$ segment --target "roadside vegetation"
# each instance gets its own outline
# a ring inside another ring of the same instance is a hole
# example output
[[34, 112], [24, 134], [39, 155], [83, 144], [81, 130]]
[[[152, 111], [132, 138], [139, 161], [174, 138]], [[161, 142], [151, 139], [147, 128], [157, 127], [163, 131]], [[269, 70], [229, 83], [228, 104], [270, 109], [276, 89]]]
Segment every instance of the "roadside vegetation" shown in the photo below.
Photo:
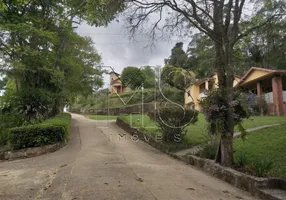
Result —
[[31, 147], [36, 147], [50, 144], [54, 144], [58, 142], [64, 142], [67, 138], [71, 119], [71, 115], [67, 113], [57, 115], [53, 118], [44, 121], [44, 122], [33, 125], [23, 126], [10, 129], [9, 134], [8, 145], [11, 145], [11, 149], [19, 149]]
[[[76, 31], [74, 25], [87, 18], [86, 9], [91, 7], [96, 10], [100, 7], [93, 19], [97, 26], [105, 25], [112, 20], [120, 9], [111, 10], [106, 14], [108, 7], [102, 2], [72, 0], [68, 1], [0, 1], [0, 8], [0, 102], [0, 147], [3, 151], [8, 148], [17, 149], [44, 145], [62, 141], [66, 139], [70, 116], [66, 114], [61, 115], [65, 106], [71, 104], [80, 96], [88, 97], [97, 89], [103, 85], [102, 75], [104, 71], [99, 66], [101, 62], [101, 58], [94, 47], [91, 38], [79, 35]], [[92, 17], [92, 10], [87, 16]]]
[[286, 156], [285, 152], [286, 136], [285, 132], [286, 128], [286, 124], [281, 125], [267, 128], [252, 132], [248, 134], [244, 141], [237, 137], [234, 141], [234, 147], [235, 153], [234, 155], [236, 166], [245, 172], [250, 173], [257, 176], [271, 176], [275, 177], [286, 178]]
[[[164, 100], [158, 88], [148, 88], [150, 89], [138, 90], [132, 90], [128, 92], [119, 95], [115, 94], [110, 95], [108, 90], [102, 90], [95, 93], [95, 95], [87, 97], [80, 97], [76, 103], [72, 104], [71, 109], [75, 111], [80, 109], [85, 110], [98, 109], [98, 110], [102, 109], [113, 108], [122, 108], [130, 106], [139, 105], [143, 103], [152, 103], [159, 102]], [[165, 88], [163, 91], [165, 98], [183, 105], [184, 101], [184, 92], [175, 88]], [[125, 106], [124, 101], [126, 104]]]
[[[198, 114], [198, 119], [195, 123], [188, 126], [187, 131], [184, 138], [190, 144], [195, 145], [202, 144], [211, 139], [211, 136], [208, 135], [208, 124], [203, 114]], [[161, 134], [160, 130], [153, 120], [150, 119], [147, 114], [128, 114], [124, 115], [120, 115], [119, 117], [126, 122], [132, 126], [132, 127], [137, 128], [147, 134], [151, 134], [153, 135], [157, 134]], [[251, 116], [250, 118], [243, 120], [242, 125], [247, 129], [261, 126], [274, 124], [279, 123], [286, 123], [286, 116]], [[239, 131], [238, 127], [235, 127], [235, 131]]]
[[[243, 138], [241, 136], [234, 139], [234, 163], [233, 167], [238, 170], [248, 174], [260, 177], [275, 177], [286, 178], [286, 158], [285, 149], [286, 137], [285, 133], [286, 127], [286, 116], [252, 116], [242, 121], [242, 125], [247, 129], [267, 125], [281, 124], [270, 127], [247, 133]], [[208, 124], [203, 114], [199, 112], [198, 119], [194, 124], [190, 124], [186, 129], [186, 131], [183, 142], [175, 144], [187, 148], [191, 146], [202, 145], [203, 149], [198, 154], [198, 156], [214, 160], [217, 152], [217, 142], [213, 143], [207, 144], [208, 141], [212, 141], [212, 137], [208, 133]], [[162, 136], [162, 131], [150, 117], [146, 114], [132, 114], [128, 115], [120, 115], [119, 118], [126, 122], [132, 127], [141, 130], [143, 133], [152, 135], [154, 138], [157, 134]], [[239, 131], [239, 127], [235, 127], [235, 131]]]
[[50, 144], [54, 144], [59, 142], [63, 142], [67, 140], [70, 123], [71, 119], [71, 115], [67, 113], [62, 113], [64, 114], [59, 114], [54, 117], [44, 121], [40, 123], [25, 125], [9, 129], [7, 129], [1, 133], [0, 141], [1, 145], [0, 147], [0, 151], [15, 150], [25, 148], [33, 147], [37, 147]]

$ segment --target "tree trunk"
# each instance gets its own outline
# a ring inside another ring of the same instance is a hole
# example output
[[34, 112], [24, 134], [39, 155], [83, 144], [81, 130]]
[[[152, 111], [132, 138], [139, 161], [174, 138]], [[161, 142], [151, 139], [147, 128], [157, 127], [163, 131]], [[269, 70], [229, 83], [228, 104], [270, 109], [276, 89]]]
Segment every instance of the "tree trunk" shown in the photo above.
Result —
[[220, 148], [220, 154], [219, 156], [220, 160], [220, 164], [224, 166], [232, 166], [233, 162], [233, 137], [232, 133], [223, 133], [221, 137], [220, 145], [219, 150]]
[[234, 79], [232, 67], [232, 49], [229, 44], [229, 42], [224, 40], [221, 44], [216, 43], [216, 61], [215, 65], [218, 72], [219, 88], [220, 93], [223, 103], [227, 110], [225, 114], [222, 118], [221, 137], [215, 161], [219, 163], [224, 166], [231, 166], [233, 163], [233, 149], [232, 145], [233, 141], [233, 127], [234, 129], [233, 114], [234, 112], [232, 106], [231, 108], [230, 103], [233, 99], [233, 81]]
[[61, 105], [60, 106], [60, 101], [59, 97], [55, 97], [51, 113], [50, 112], [50, 117], [53, 117], [60, 113], [60, 109]]

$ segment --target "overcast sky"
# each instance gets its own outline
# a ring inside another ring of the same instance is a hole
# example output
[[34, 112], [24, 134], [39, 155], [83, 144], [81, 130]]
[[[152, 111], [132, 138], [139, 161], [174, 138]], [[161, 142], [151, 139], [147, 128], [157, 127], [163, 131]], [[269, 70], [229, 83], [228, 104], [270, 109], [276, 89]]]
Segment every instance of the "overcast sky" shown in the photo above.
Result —
[[[147, 35], [139, 34], [136, 35], [136, 41], [130, 39], [130, 35], [124, 26], [123, 22], [114, 21], [106, 27], [92, 27], [86, 24], [85, 23], [78, 27], [77, 31], [80, 35], [84, 36], [88, 36], [92, 38], [94, 42], [95, 47], [99, 53], [102, 57], [102, 61], [104, 66], [110, 66], [114, 68], [116, 72], [121, 73], [123, 68], [129, 66], [135, 66], [137, 67], [149, 65], [151, 66], [164, 65], [164, 59], [169, 57], [172, 49], [176, 42], [184, 42], [186, 48], [189, 41], [188, 39], [178, 38], [173, 37], [172, 39], [164, 40], [157, 41], [153, 47], [150, 46], [151, 42]], [[104, 80], [107, 82], [109, 76], [105, 76]], [[105, 88], [109, 84], [105, 83]]]

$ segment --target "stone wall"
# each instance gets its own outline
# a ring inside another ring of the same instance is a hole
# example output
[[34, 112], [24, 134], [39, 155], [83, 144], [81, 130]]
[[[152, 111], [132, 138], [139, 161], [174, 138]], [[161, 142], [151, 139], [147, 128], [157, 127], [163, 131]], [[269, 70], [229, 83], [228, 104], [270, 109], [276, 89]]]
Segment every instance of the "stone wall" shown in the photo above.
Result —
[[134, 128], [130, 127], [131, 126], [119, 118], [117, 118], [116, 123], [118, 126], [133, 136], [137, 137], [141, 140], [158, 149], [166, 153], [173, 152], [183, 149], [189, 148], [192, 147], [188, 144], [186, 144], [180, 143], [180, 145], [168, 144], [162, 143], [162, 137], [160, 136], [156, 137], [151, 135], [152, 134], [145, 134], [139, 130]]
[[67, 144], [67, 141], [66, 141], [58, 143], [47, 145], [39, 147], [35, 147], [23, 149], [13, 151], [1, 152], [0, 155], [0, 160], [13, 160], [27, 158], [38, 156], [43, 154], [50, 153], [54, 152], [61, 148]]
[[190, 154], [187, 158], [184, 158], [184, 161], [199, 168], [208, 173], [222, 180], [227, 182], [236, 187], [251, 193], [254, 196], [267, 200], [283, 200], [275, 195], [273, 195], [270, 190], [274, 190], [274, 194], [277, 190], [283, 191], [286, 190], [286, 180], [278, 178], [262, 178], [249, 175], [245, 174], [234, 169], [222, 166], [216, 163], [212, 160], [201, 158]]
[[[107, 115], [112, 115], [127, 114], [136, 113], [140, 113], [143, 111], [143, 113], [146, 113], [155, 109], [155, 105], [152, 103], [148, 104], [142, 104], [131, 106], [122, 107], [116, 108], [112, 108], [94, 109], [75, 109], [71, 108], [70, 111], [70, 112], [74, 113], [83, 114], [88, 114]], [[143, 109], [142, 108], [143, 105]]]

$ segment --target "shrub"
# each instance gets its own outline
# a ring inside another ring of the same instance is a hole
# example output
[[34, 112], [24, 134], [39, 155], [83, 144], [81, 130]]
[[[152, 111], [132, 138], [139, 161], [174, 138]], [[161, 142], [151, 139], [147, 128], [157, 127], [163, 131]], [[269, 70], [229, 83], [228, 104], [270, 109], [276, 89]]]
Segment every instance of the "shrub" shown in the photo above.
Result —
[[171, 65], [166, 65], [163, 69], [161, 75], [161, 81], [168, 84], [173, 87], [178, 89], [183, 90], [187, 89], [195, 79], [195, 74], [183, 68], [179, 67], [175, 67]]
[[15, 103], [16, 109], [19, 113], [23, 115], [24, 119], [28, 122], [39, 119], [46, 118], [48, 115], [49, 110], [51, 110], [52, 106], [52, 102], [50, 94], [46, 91], [42, 89], [24, 89], [24, 90], [18, 93], [17, 94], [14, 99]]
[[63, 141], [66, 139], [68, 132], [70, 122], [71, 118], [70, 114], [60, 114], [53, 118], [47, 120], [39, 124], [19, 127], [10, 129], [9, 141], [13, 149], [18, 149], [32, 147], [36, 147], [45, 145], [52, 144]]
[[246, 154], [243, 152], [239, 152], [237, 155], [236, 159], [236, 163], [238, 167], [242, 167], [246, 166], [246, 165], [248, 161]]
[[[166, 101], [165, 97], [166, 99], [167, 97], [167, 99], [179, 104], [182, 105], [184, 104], [184, 91], [177, 89], [173, 87], [163, 87], [162, 90], [163, 95], [161, 94], [158, 95], [158, 99], [156, 100], [162, 100]], [[163, 96], [164, 94], [164, 98]]]
[[[223, 92], [222, 94], [220, 90], [214, 90], [210, 92], [209, 92], [207, 97], [200, 101], [200, 105], [201, 104], [203, 108], [203, 112], [205, 116], [206, 120], [209, 124], [209, 133], [212, 134], [217, 134], [221, 132], [224, 126], [225, 125], [223, 124], [228, 122], [222, 120], [226, 119], [226, 118], [228, 111], [228, 110], [225, 104], [225, 99], [223, 96]], [[234, 91], [233, 101], [229, 102], [228, 101], [228, 106], [232, 108], [234, 111], [233, 115], [234, 125], [236, 125], [240, 124], [241, 125], [242, 120], [249, 117], [249, 113], [247, 109], [247, 106], [245, 102], [245, 97], [239, 92], [241, 91]]]
[[212, 160], [215, 159], [216, 154], [217, 150], [217, 144], [208, 144], [204, 145], [202, 149], [199, 153], [199, 156], [203, 158], [212, 159]]
[[21, 118], [17, 113], [13, 112], [4, 112], [0, 111], [0, 146], [4, 146], [8, 144], [9, 129], [15, 127], [20, 126], [23, 124], [23, 120]]
[[249, 111], [251, 115], [263, 115], [267, 113], [267, 105], [266, 101], [263, 97], [259, 98], [257, 95], [250, 92], [246, 94], [245, 95], [245, 100], [248, 107], [248, 111]]
[[186, 126], [197, 121], [198, 112], [194, 110], [187, 110], [181, 107], [162, 107], [157, 110], [158, 111], [150, 112], [149, 111], [148, 116], [157, 123], [158, 127], [161, 129], [163, 136], [163, 141], [166, 142], [181, 142], [182, 138], [182, 137], [186, 132]]
[[0, 146], [4, 146], [7, 145], [8, 141], [9, 135], [7, 130], [3, 130], [3, 132], [1, 129], [0, 136]]
[[263, 98], [259, 98], [258, 101], [256, 108], [257, 111], [255, 112], [260, 115], [265, 115], [267, 113], [267, 109], [268, 109], [266, 100]]
[[270, 171], [273, 167], [273, 163], [274, 164], [272, 160], [268, 159], [264, 159], [264, 160], [257, 161], [253, 161], [251, 165], [252, 165], [253, 170], [255, 171], [255, 175], [259, 177], [263, 177], [268, 175]]

